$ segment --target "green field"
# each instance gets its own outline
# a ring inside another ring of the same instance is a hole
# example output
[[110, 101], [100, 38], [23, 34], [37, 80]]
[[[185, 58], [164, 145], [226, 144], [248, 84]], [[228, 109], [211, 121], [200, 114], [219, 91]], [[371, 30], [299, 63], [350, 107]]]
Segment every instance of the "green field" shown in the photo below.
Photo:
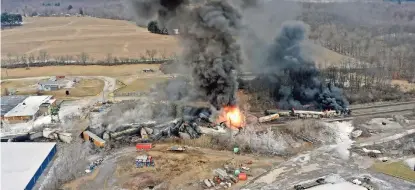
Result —
[[381, 162], [376, 163], [370, 168], [373, 170], [377, 172], [384, 173], [384, 174], [403, 179], [408, 181], [415, 182], [415, 171], [411, 170], [403, 161], [400, 161], [398, 162], [385, 163]]

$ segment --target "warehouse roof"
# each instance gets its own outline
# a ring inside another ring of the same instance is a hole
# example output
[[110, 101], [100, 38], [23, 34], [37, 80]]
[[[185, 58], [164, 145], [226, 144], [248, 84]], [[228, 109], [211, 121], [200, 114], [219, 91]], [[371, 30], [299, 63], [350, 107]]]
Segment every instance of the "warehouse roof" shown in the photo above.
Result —
[[55, 146], [57, 143], [40, 143], [18, 142], [8, 142], [6, 143], [1, 143], [1, 179], [2, 177], [1, 189], [14, 190], [21, 190], [26, 188], [32, 178], [38, 170], [41, 165]]
[[56, 86], [61, 85], [61, 82], [57, 81], [53, 81], [50, 80], [46, 81], [42, 81], [37, 84], [44, 85], [50, 85], [53, 86], [51, 85]]
[[22, 116], [31, 116], [35, 114], [39, 109], [39, 106], [44, 103], [50, 102], [50, 99], [52, 99], [52, 96], [28, 96], [24, 101], [20, 103], [7, 113], [4, 115], [5, 117]]
[[15, 95], [11, 96], [4, 96], [0, 97], [1, 105], [1, 116], [3, 116], [8, 112], [11, 110], [20, 103], [25, 100], [28, 96], [22, 95]]

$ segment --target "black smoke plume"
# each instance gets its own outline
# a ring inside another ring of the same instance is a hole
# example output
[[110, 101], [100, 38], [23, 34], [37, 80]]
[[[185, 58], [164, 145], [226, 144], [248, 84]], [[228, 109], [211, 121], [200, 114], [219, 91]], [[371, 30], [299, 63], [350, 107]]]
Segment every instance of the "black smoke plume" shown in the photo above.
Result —
[[303, 51], [303, 43], [307, 38], [308, 26], [301, 22], [285, 22], [280, 32], [271, 46], [270, 46], [267, 58], [261, 66], [262, 71], [253, 83], [252, 87], [256, 90], [268, 91], [273, 99], [278, 102], [279, 109], [292, 109], [290, 108], [302, 109], [306, 106], [319, 110], [328, 109], [343, 111], [348, 107], [348, 102], [344, 97], [341, 89], [336, 87], [330, 83], [326, 83], [321, 80], [319, 71], [316, 67], [314, 62], [306, 57]]
[[[151, 1], [147, 0], [133, 1], [133, 7], [138, 16], [152, 18], [156, 13], [158, 21], [168, 29], [179, 28], [181, 43], [184, 47], [181, 59], [184, 65], [192, 69], [193, 84], [197, 91], [203, 96], [218, 110], [225, 106], [236, 104], [236, 92], [238, 85], [235, 71], [242, 62], [241, 55], [241, 49], [235, 38], [241, 28], [241, 16], [237, 8], [232, 5], [229, 0], [222, 0], [200, 1], [192, 6], [189, 6], [189, 0], [157, 0]], [[145, 9], [143, 12], [139, 12]]]

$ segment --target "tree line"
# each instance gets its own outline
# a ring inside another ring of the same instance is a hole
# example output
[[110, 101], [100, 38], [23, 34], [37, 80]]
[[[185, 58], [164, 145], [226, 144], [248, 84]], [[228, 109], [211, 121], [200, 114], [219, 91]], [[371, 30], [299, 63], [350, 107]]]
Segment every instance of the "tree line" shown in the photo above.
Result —
[[21, 25], [22, 21], [22, 15], [20, 14], [15, 14], [4, 12], [1, 15], [1, 23], [2, 27], [5, 26], [14, 26]]
[[106, 65], [110, 66], [114, 65], [131, 64], [138, 64], [142, 63], [151, 64], [156, 64], [164, 62], [169, 60], [178, 59], [176, 54], [167, 55], [165, 51], [158, 51], [154, 49], [149, 49], [138, 58], [127, 58], [114, 56], [109, 52], [103, 60], [96, 60], [87, 53], [86, 52], [82, 52], [75, 56], [71, 55], [59, 56], [51, 56], [48, 52], [44, 50], [40, 51], [38, 55], [32, 54], [26, 55], [26, 54], [14, 56], [9, 53], [2, 61], [1, 68], [6, 68], [7, 73], [7, 69], [16, 68], [25, 68], [30, 69], [30, 67], [54, 66], [65, 65]]
[[167, 29], [168, 28], [163, 27], [165, 28], [160, 29], [158, 25], [157, 21], [152, 21], [148, 23], [147, 28], [149, 32], [159, 34], [168, 35], [169, 33]]
[[372, 3], [347, 2], [345, 3], [326, 3], [322, 4], [314, 3], [302, 3], [301, 14], [296, 18], [305, 22], [310, 25], [310, 33], [309, 38], [317, 44], [347, 57], [334, 65], [322, 71], [322, 78], [343, 88], [349, 100], [353, 103], [359, 103], [376, 101], [381, 100], [394, 100], [415, 96], [415, 91], [406, 92], [402, 92], [399, 86], [390, 85], [392, 80], [405, 80], [411, 82], [415, 82], [415, 54], [411, 53], [415, 51], [415, 4], [411, 3], [406, 3], [401, 5], [394, 3]]

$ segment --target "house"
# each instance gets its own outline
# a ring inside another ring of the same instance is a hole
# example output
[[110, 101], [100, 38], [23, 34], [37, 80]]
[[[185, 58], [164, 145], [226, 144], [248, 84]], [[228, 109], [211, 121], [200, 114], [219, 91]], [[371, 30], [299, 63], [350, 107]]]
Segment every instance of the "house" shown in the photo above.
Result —
[[28, 96], [24, 101], [20, 103], [4, 115], [4, 120], [11, 124], [16, 123], [21, 123], [30, 121], [35, 120], [38, 116], [46, 113], [48, 109], [42, 109], [40, 108], [45, 106], [45, 103], [49, 109], [50, 105], [55, 105], [57, 100], [52, 97], [54, 96]]
[[46, 81], [42, 81], [38, 83], [38, 89], [42, 91], [48, 91], [59, 90], [63, 86], [60, 81], [57, 81], [50, 80]]

